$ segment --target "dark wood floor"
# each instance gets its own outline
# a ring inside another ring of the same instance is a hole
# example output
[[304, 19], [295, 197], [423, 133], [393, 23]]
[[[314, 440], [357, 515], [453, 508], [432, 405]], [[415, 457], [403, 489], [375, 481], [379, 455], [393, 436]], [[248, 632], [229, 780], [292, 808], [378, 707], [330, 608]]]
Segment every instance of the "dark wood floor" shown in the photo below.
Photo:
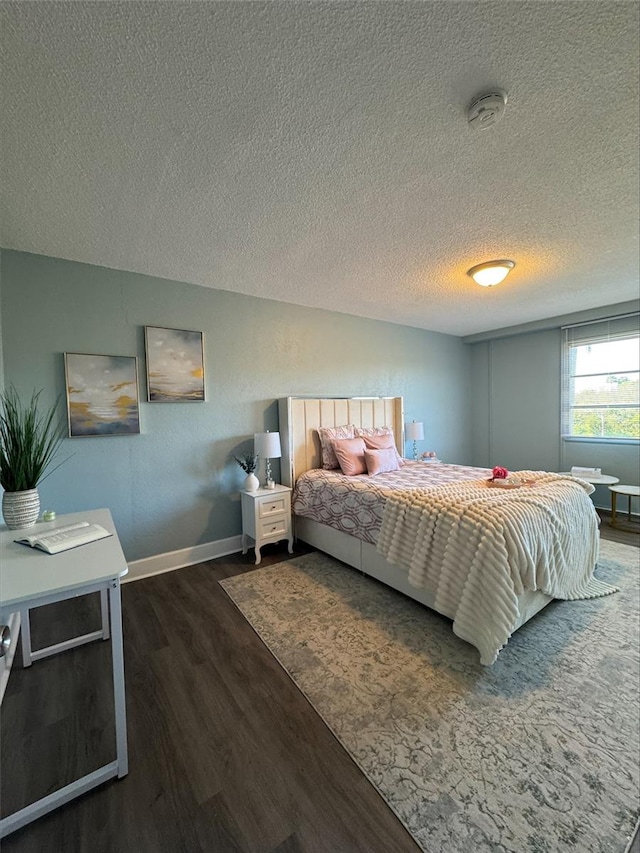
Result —
[[[109, 783], [2, 840], [2, 853], [278, 853], [405, 853], [416, 853], [418, 847], [225, 595], [217, 580], [253, 569], [251, 554], [224, 558], [123, 586], [123, 603], [130, 771], [125, 779]], [[109, 644], [98, 642], [34, 664], [27, 672], [15, 664], [2, 708], [1, 727], [2, 815], [6, 814], [114, 758]], [[100, 618], [96, 595], [41, 608], [32, 613], [34, 648], [95, 628]], [[601, 536], [638, 547], [640, 536], [613, 530], [604, 522]], [[285, 556], [283, 546], [267, 546], [263, 565], [281, 561]]]

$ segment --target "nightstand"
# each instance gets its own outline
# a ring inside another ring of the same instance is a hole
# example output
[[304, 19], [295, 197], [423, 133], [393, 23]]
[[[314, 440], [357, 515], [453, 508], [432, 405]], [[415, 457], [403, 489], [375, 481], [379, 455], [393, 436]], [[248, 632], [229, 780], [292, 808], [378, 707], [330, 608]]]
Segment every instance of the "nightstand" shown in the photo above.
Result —
[[293, 539], [291, 519], [291, 488], [283, 485], [277, 485], [272, 489], [261, 488], [253, 492], [241, 490], [242, 524], [242, 553], [246, 555], [248, 548], [248, 540], [252, 539], [255, 544], [256, 565], [260, 565], [261, 559], [260, 549], [266, 543], [288, 539], [288, 552], [293, 554]]

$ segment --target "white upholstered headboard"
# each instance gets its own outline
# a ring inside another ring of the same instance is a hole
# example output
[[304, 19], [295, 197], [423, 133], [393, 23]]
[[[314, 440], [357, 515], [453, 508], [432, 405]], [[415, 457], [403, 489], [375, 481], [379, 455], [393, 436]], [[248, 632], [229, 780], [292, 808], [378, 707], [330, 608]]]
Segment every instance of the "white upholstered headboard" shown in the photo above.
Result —
[[293, 486], [300, 475], [306, 471], [321, 466], [319, 437], [317, 431], [318, 427], [329, 427], [350, 424], [365, 427], [375, 427], [388, 426], [393, 428], [397, 449], [404, 456], [404, 415], [403, 397], [322, 398], [286, 397], [279, 400], [279, 428], [282, 445], [281, 476], [283, 484]]

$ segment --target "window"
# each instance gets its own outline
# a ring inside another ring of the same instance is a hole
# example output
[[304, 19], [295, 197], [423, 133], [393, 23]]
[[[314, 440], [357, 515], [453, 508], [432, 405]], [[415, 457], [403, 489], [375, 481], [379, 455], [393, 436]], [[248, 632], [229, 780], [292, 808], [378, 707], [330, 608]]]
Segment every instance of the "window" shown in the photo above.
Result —
[[634, 314], [565, 328], [563, 345], [562, 434], [564, 438], [586, 438], [615, 441], [640, 440], [640, 338], [639, 315]]

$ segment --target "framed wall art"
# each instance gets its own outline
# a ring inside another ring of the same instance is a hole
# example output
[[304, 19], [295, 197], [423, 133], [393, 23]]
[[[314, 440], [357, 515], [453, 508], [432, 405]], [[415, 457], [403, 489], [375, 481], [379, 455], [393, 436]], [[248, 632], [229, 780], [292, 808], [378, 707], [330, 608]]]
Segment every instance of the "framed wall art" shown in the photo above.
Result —
[[65, 353], [65, 377], [69, 431], [69, 437], [125, 435], [138, 434], [140, 430], [137, 361], [136, 357], [75, 353]]
[[200, 402], [205, 400], [204, 380], [203, 333], [199, 331], [192, 331], [150, 326], [145, 326], [145, 342], [148, 398], [148, 402]]

